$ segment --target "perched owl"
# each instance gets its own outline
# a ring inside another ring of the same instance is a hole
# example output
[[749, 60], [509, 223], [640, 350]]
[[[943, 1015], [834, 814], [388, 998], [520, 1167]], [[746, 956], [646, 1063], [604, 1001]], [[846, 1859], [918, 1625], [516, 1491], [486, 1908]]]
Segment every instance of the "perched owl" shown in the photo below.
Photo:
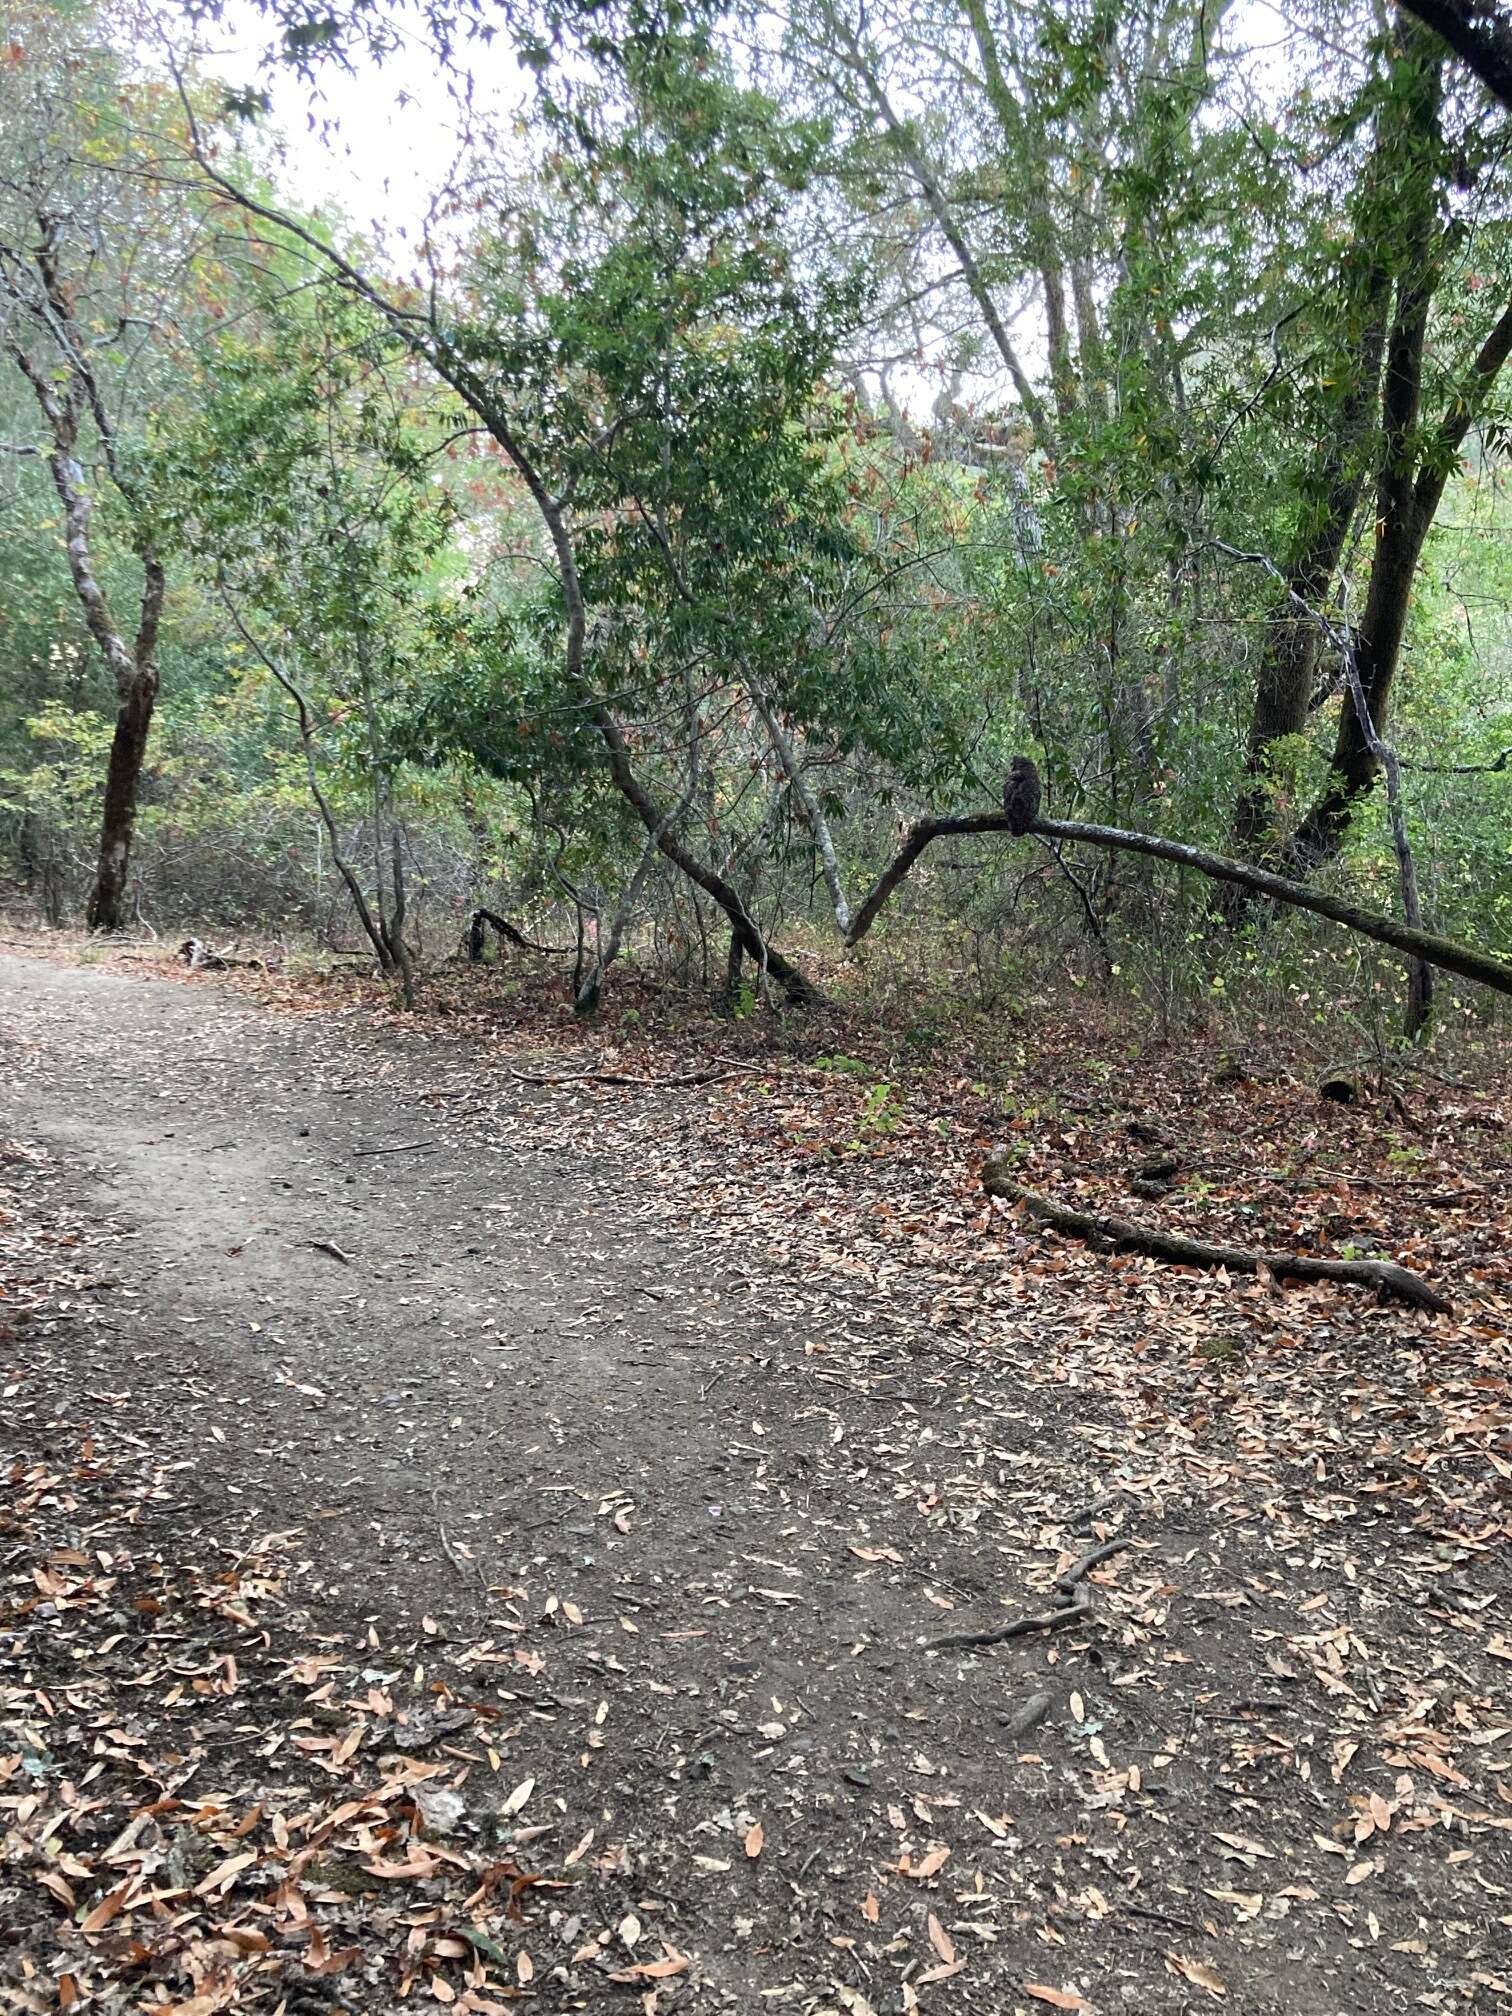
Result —
[[1028, 832], [1038, 817], [1041, 805], [1041, 781], [1036, 765], [1029, 757], [1020, 755], [1013, 758], [1003, 791], [1003, 803], [1011, 834], [1022, 835]]

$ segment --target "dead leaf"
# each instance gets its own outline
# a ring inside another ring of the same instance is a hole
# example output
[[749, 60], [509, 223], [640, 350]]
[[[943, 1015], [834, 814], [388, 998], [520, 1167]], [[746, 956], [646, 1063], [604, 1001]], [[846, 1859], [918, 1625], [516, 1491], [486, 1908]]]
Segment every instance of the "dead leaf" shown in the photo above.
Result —
[[1227, 1996], [1226, 1986], [1213, 1968], [1204, 1962], [1193, 1960], [1185, 1956], [1167, 1951], [1166, 1958], [1168, 1966], [1183, 1978], [1219, 1997]]
[[500, 1816], [507, 1817], [519, 1812], [529, 1800], [535, 1788], [535, 1777], [528, 1777], [513, 1789], [499, 1808]]

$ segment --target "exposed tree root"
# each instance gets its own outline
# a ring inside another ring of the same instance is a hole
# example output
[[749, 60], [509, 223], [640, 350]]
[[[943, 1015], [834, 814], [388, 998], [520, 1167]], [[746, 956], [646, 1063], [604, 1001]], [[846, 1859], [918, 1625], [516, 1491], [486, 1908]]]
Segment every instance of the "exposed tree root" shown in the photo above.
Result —
[[1103, 1543], [1085, 1554], [1058, 1578], [1054, 1585], [1055, 1594], [1062, 1599], [1054, 1609], [1021, 1618], [1008, 1625], [985, 1631], [952, 1634], [921, 1642], [921, 1650], [934, 1650], [991, 1646], [1037, 1631], [1059, 1629], [1078, 1622], [1090, 1615], [1092, 1608], [1091, 1591], [1084, 1586], [1084, 1579], [1093, 1568], [1132, 1545], [1130, 1538], [1116, 1538]]
[[1183, 1235], [1142, 1226], [1120, 1216], [1080, 1211], [1058, 1204], [1020, 1185], [1011, 1174], [1005, 1157], [992, 1157], [984, 1164], [982, 1182], [988, 1194], [1022, 1204], [1034, 1218], [1101, 1251], [1134, 1253], [1169, 1263], [1253, 1274], [1265, 1269], [1279, 1279], [1348, 1282], [1372, 1287], [1411, 1305], [1439, 1313], [1452, 1314], [1451, 1302], [1418, 1274], [1394, 1262], [1376, 1259], [1331, 1259], [1276, 1252], [1255, 1251], [1194, 1240]]
[[723, 1066], [656, 1078], [619, 1071], [594, 1069], [564, 1074], [531, 1073], [509, 1066], [510, 1076], [520, 1083], [538, 1086], [562, 1086], [579, 1083], [597, 1083], [646, 1089], [693, 1086], [719, 1082], [736, 1074], [737, 1070], [749, 1067]]

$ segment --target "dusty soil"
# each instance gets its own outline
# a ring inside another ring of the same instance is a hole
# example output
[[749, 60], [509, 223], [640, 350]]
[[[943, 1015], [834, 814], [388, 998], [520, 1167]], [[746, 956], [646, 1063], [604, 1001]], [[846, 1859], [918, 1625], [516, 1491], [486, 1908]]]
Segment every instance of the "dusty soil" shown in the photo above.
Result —
[[[0, 1613], [1, 2007], [385, 2011], [414, 1996], [473, 2009], [834, 2012], [1191, 2009], [1320, 2016], [1512, 2007], [1512, 1768], [1507, 1341], [1499, 1315], [1459, 1328], [1319, 1292], [1274, 1315], [1263, 1284], [1251, 1306], [1268, 1347], [1234, 1362], [1196, 1288], [1087, 1301], [1098, 1265], [1015, 1273], [965, 1341], [940, 1316], [951, 1282], [918, 1256], [891, 1282], [788, 1234], [762, 1242], [762, 1164], [739, 1153], [709, 1089], [523, 1085], [466, 1041], [332, 1013], [279, 1013], [208, 979], [163, 981], [0, 955], [0, 1088], [13, 1330], [0, 1329], [0, 1453], [9, 1471]], [[1090, 1571], [1088, 1616], [990, 1648], [923, 1649], [919, 1641], [1055, 1608], [1054, 1578], [1110, 1539], [1128, 1543]]]

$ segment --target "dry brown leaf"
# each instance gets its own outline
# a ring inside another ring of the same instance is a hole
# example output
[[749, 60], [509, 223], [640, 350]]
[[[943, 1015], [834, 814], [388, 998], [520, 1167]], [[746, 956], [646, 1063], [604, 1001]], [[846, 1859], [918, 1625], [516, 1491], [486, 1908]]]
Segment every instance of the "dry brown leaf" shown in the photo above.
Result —
[[655, 1961], [639, 1963], [614, 1975], [615, 1981], [650, 1980], [663, 1980], [672, 1978], [685, 1972], [690, 1964], [689, 1957], [669, 1947], [664, 1947], [663, 1957]]
[[118, 1885], [97, 1903], [82, 1922], [80, 1929], [86, 1936], [100, 1931], [110, 1924], [123, 1907], [135, 1879], [131, 1878]]
[[1084, 1998], [1073, 1991], [1059, 1989], [1042, 1984], [1025, 1983], [1023, 1992], [1030, 1997], [1058, 2009], [1075, 2011], [1088, 2007]]
[[1216, 1996], [1223, 1997], [1227, 1992], [1226, 1986], [1213, 1968], [1206, 1963], [1172, 1952], [1167, 1952], [1165, 1957], [1169, 1967], [1183, 1978]]
[[761, 1855], [764, 1844], [764, 1830], [760, 1822], [755, 1822], [749, 1829], [744, 1838], [744, 1851], [747, 1857], [754, 1860]]
[[836, 1996], [842, 2008], [851, 2016], [878, 2016], [873, 2006], [859, 1991], [843, 1984], [836, 1984]]
[[512, 1790], [499, 1809], [501, 1815], [507, 1817], [519, 1812], [529, 1800], [535, 1788], [535, 1777], [527, 1777]]

